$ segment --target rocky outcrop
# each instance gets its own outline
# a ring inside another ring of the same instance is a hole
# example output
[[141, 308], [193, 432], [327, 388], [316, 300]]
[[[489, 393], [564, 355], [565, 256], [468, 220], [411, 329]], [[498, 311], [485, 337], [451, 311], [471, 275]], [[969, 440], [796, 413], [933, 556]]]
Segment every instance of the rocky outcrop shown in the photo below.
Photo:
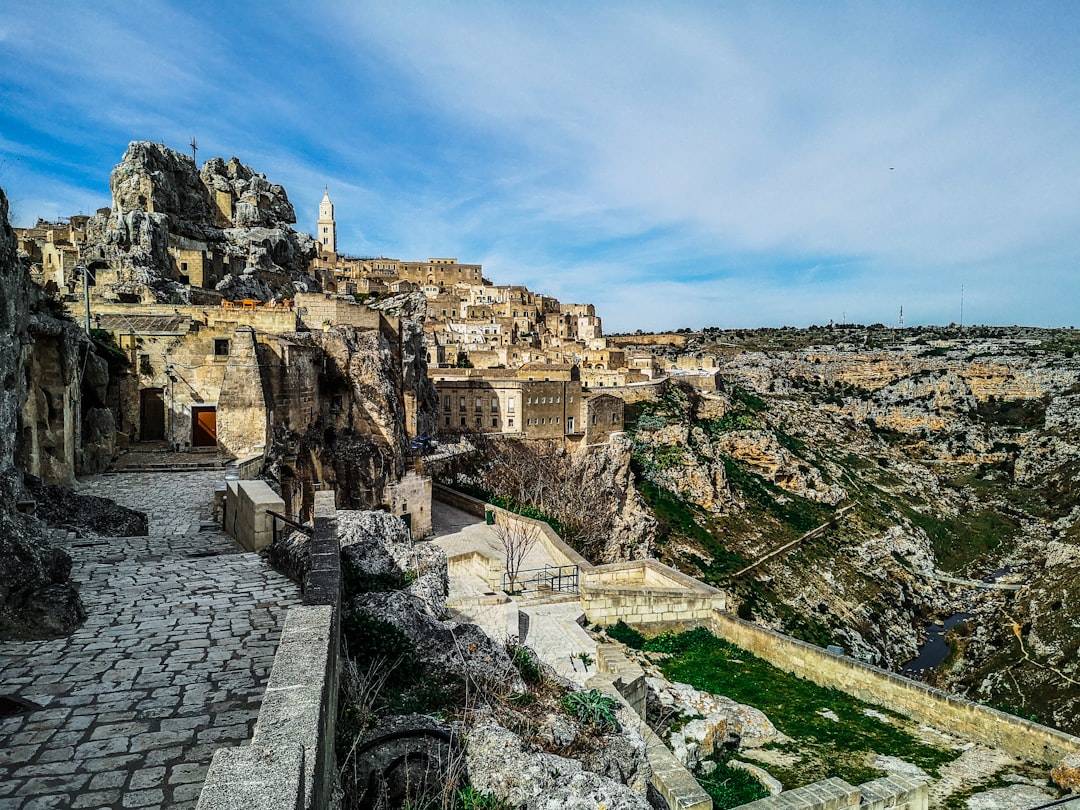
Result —
[[746, 464], [749, 469], [785, 490], [817, 502], [835, 506], [847, 497], [845, 490], [836, 484], [827, 484], [824, 480], [821, 470], [800, 459], [781, 445], [775, 433], [764, 430], [737, 430], [724, 434], [713, 442], [716, 450]]
[[138, 536], [147, 536], [149, 529], [148, 519], [145, 513], [119, 505], [109, 499], [77, 493], [63, 486], [47, 484], [32, 476], [26, 476], [26, 492], [35, 502], [35, 515], [49, 525], [82, 534], [88, 533], [113, 537]]
[[226, 271], [215, 287], [228, 298], [248, 297], [266, 300], [273, 296], [286, 297], [319, 287], [306, 270], [317, 249], [313, 237], [293, 231], [296, 215], [284, 189], [235, 159], [212, 158], [199, 172], [193, 159], [159, 144], [133, 141], [111, 174], [112, 208], [94, 215], [87, 225], [88, 239], [82, 250], [82, 260], [100, 274], [99, 295], [137, 297], [147, 302], [187, 300], [189, 292], [178, 277], [169, 248], [175, 246], [200, 250], [204, 256], [216, 255]]
[[[590, 556], [597, 564], [650, 558], [657, 524], [638, 492], [631, 466], [632, 446], [625, 436], [621, 436], [598, 448], [586, 448], [572, 455], [571, 462], [576, 472], [576, 478], [592, 485], [579, 489], [583, 496], [592, 500], [592, 510], [604, 509], [599, 525], [605, 528]], [[608, 496], [597, 499], [593, 494], [593, 488], [598, 488]]]
[[348, 589], [350, 576], [389, 583], [399, 583], [398, 589], [419, 599], [430, 616], [437, 619], [445, 615], [448, 592], [448, 575], [446, 555], [440, 548], [430, 543], [414, 544], [403, 522], [398, 518], [386, 512], [339, 511], [337, 515], [343, 567]]
[[712, 758], [725, 748], [754, 748], [773, 743], [783, 743], [790, 739], [778, 731], [761, 711], [728, 698], [699, 691], [687, 684], [668, 681], [660, 677], [649, 677], [645, 680], [649, 690], [647, 704], [650, 723], [662, 733], [671, 726], [674, 720], [689, 718], [688, 722], [677, 724], [677, 729], [669, 732], [669, 745], [676, 758], [692, 771], [705, 760]]
[[502, 799], [510, 806], [536, 810], [593, 810], [601, 806], [611, 810], [647, 810], [651, 807], [642, 792], [636, 792], [625, 785], [583, 768], [582, 762], [553, 754], [528, 750], [519, 736], [504, 728], [491, 716], [479, 718], [468, 732], [466, 740], [466, 766], [471, 784], [477, 789]]
[[28, 276], [17, 258], [14, 235], [8, 221], [8, 202], [0, 189], [0, 548], [0, 637], [24, 638], [67, 634], [76, 628], [86, 615], [81, 602], [69, 579], [71, 561], [66, 553], [52, 547], [40, 521], [15, 510], [24, 498], [21, 464], [23, 453], [22, 409], [29, 394], [24, 366], [27, 346], [31, 345], [29, 309], [33, 297]]
[[392, 296], [368, 303], [370, 307], [399, 318], [403, 375], [402, 380], [407, 410], [416, 416], [414, 435], [436, 436], [438, 426], [438, 397], [434, 384], [427, 372], [427, 350], [424, 326], [428, 305], [427, 297], [421, 292]]

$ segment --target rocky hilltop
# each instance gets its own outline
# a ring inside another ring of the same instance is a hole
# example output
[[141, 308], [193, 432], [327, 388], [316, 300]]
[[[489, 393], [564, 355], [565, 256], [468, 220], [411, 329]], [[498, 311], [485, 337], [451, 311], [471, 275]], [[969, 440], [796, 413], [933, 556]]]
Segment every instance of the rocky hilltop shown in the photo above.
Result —
[[158, 143], [133, 141], [111, 175], [112, 208], [99, 211], [87, 224], [87, 240], [81, 256], [92, 269], [113, 271], [102, 276], [105, 296], [150, 302], [187, 302], [192, 292], [176, 276], [171, 249], [193, 251], [221, 265], [223, 276], [216, 283], [216, 290], [227, 298], [291, 297], [296, 291], [311, 290], [315, 283], [306, 271], [316, 249], [313, 238], [292, 228], [297, 218], [284, 188], [235, 159], [210, 158], [200, 170], [193, 159]]
[[[858, 328], [705, 332], [691, 335], [670, 354], [691, 354], [716, 365], [717, 392], [704, 394], [673, 379], [655, 401], [633, 405], [628, 422], [641, 489], [661, 522], [659, 556], [733, 592], [741, 614], [819, 644], [841, 644], [849, 653], [897, 669], [916, 656], [933, 621], [956, 615], [949, 656], [922, 676], [996, 706], [1075, 732], [1080, 729], [1077, 652], [1080, 595], [1075, 584], [1080, 563], [1080, 514], [1076, 474], [1080, 466], [1080, 332], [1011, 328]], [[981, 581], [1020, 585], [1019, 590], [988, 588]]]

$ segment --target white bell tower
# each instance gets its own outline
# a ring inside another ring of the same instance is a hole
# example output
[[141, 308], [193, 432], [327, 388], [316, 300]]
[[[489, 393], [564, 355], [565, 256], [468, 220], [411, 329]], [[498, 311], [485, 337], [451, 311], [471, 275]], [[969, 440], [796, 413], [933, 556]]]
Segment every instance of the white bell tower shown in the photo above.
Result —
[[319, 244], [320, 252], [328, 254], [337, 254], [336, 231], [336, 224], [334, 218], [334, 206], [329, 197], [327, 187], [319, 207], [319, 218], [317, 224], [317, 232], [316, 237]]

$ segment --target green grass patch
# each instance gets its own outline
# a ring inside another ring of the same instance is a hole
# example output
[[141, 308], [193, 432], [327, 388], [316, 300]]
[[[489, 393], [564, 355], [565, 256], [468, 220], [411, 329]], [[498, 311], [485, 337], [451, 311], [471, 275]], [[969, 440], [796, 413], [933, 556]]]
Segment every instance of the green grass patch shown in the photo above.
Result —
[[931, 541], [939, 567], [945, 572], [956, 572], [1014, 538], [1018, 530], [1016, 521], [990, 508], [979, 509], [952, 517], [934, 517], [902, 504], [899, 508], [912, 523], [925, 531]]
[[[857, 785], [882, 774], [865, 765], [870, 752], [892, 755], [913, 763], [936, 776], [941, 765], [955, 758], [955, 753], [930, 746], [916, 739], [898, 720], [891, 722], [867, 716], [863, 711], [872, 706], [832, 688], [826, 688], [785, 672], [700, 628], [679, 634], [666, 633], [644, 641], [643, 649], [670, 654], [660, 665], [667, 679], [688, 683], [702, 691], [725, 696], [762, 710], [780, 731], [794, 739], [791, 750], [804, 756], [799, 766], [774, 774], [790, 788], [835, 775]], [[827, 708], [839, 716], [839, 721], [830, 720], [817, 712]]]
[[709, 774], [699, 773], [694, 776], [713, 800], [714, 810], [726, 810], [764, 798], [769, 794], [761, 783], [748, 771], [739, 768], [731, 767], [724, 763], [717, 763], [716, 768]]
[[725, 456], [723, 460], [727, 476], [732, 486], [739, 490], [746, 500], [748, 507], [770, 514], [789, 526], [799, 535], [827, 522], [832, 512], [832, 508], [788, 492], [749, 470], [737, 460]]

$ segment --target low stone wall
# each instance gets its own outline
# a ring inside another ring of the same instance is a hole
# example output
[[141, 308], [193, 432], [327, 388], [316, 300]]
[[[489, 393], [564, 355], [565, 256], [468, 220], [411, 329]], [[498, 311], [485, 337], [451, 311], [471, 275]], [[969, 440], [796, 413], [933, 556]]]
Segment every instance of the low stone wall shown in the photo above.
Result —
[[235, 470], [237, 478], [241, 480], [248, 480], [255, 479], [261, 472], [265, 456], [263, 452], [256, 452], [236, 459], [228, 465], [227, 472]]
[[304, 604], [288, 611], [254, 733], [248, 746], [218, 749], [214, 755], [197, 806], [198, 810], [233, 810], [252, 807], [261, 810], [320, 810], [330, 805], [337, 778], [334, 744], [337, 713], [340, 635], [340, 558], [333, 492], [318, 492], [315, 505], [315, 529], [311, 551], [311, 566], [304, 582]]
[[434, 499], [479, 518], [484, 518], [486, 506], [483, 501], [436, 483], [432, 487], [432, 495]]
[[1053, 765], [1069, 753], [1080, 751], [1080, 738], [1058, 731], [939, 690], [884, 670], [822, 649], [739, 619], [727, 613], [715, 612], [707, 625], [715, 634], [782, 669], [826, 687], [833, 687], [858, 698], [887, 708], [926, 723], [947, 729], [953, 733], [1029, 761]]
[[580, 589], [582, 605], [590, 622], [605, 625], [622, 620], [630, 624], [645, 624], [662, 623], [685, 624], [709, 620], [715, 610], [726, 608], [726, 597], [722, 592], [655, 560], [642, 560], [604, 565], [581, 570]]
[[493, 513], [496, 522], [506, 525], [520, 525], [537, 531], [538, 540], [552, 560], [555, 565], [566, 566], [576, 566], [582, 571], [595, 567], [580, 554], [564, 542], [549, 524], [543, 521], [529, 518], [491, 504], [485, 504], [485, 509]]
[[260, 551], [272, 542], [272, 516], [267, 513], [273, 511], [284, 513], [284, 503], [280, 496], [263, 480], [227, 480], [224, 504], [224, 516], [223, 523], [225, 531], [248, 551]]
[[893, 775], [875, 780], [856, 787], [837, 777], [831, 778], [790, 790], [740, 806], [737, 810], [887, 810], [928, 810], [928, 786], [926, 782]]
[[461, 572], [481, 578], [495, 593], [501, 590], [502, 576], [505, 567], [503, 560], [475, 550], [447, 557], [448, 569], [451, 577], [457, 576]]

